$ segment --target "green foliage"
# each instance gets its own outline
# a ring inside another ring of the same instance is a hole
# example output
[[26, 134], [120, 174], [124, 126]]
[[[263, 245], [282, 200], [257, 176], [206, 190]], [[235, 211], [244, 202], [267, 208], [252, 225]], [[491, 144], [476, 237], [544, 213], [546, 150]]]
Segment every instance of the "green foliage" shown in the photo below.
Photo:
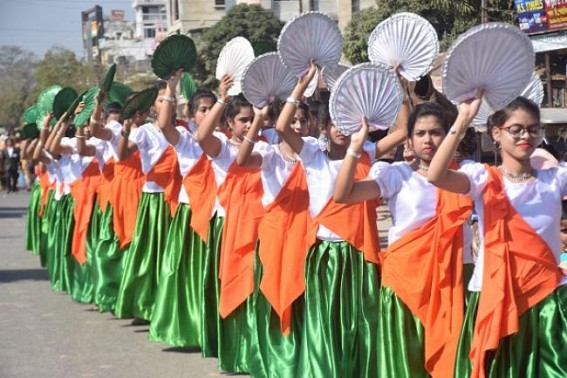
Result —
[[[367, 48], [368, 38], [372, 31], [380, 22], [393, 15], [400, 12], [410, 12], [418, 14], [428, 20], [433, 26], [437, 32], [442, 51], [446, 50], [458, 35], [480, 22], [481, 18], [481, 0], [434, 0], [430, 1], [414, 0], [386, 0], [376, 2], [376, 6], [361, 11], [353, 15], [352, 19], [345, 31], [344, 54], [349, 61], [354, 64], [368, 61]], [[512, 9], [513, 2], [506, 0], [487, 1], [489, 10], [488, 21], [514, 22]]]
[[19, 126], [24, 110], [36, 101], [32, 94], [35, 83], [35, 73], [34, 69], [37, 62], [37, 59], [34, 54], [17, 46], [0, 46], [0, 123], [6, 127], [11, 129]]
[[216, 88], [216, 80], [214, 76], [218, 56], [221, 50], [228, 41], [237, 36], [241, 36], [250, 40], [257, 39], [261, 39], [269, 41], [276, 41], [284, 24], [274, 16], [273, 12], [265, 9], [258, 5], [238, 4], [230, 9], [222, 19], [211, 28], [206, 30], [198, 40], [196, 40], [199, 58], [193, 71], [192, 74], [198, 85], [212, 88]]

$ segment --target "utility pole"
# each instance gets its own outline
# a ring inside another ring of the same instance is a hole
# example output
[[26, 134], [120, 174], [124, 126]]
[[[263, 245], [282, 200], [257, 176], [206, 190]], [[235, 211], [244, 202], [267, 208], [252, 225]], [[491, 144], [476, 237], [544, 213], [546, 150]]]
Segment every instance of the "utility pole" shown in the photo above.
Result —
[[481, 0], [481, 23], [487, 23], [488, 21], [488, 0]]

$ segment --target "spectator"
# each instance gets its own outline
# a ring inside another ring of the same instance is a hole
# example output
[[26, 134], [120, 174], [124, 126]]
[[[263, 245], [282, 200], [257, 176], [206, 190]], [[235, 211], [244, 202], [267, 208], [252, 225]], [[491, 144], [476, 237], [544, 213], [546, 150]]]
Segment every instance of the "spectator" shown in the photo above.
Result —
[[9, 137], [5, 142], [5, 146], [1, 152], [5, 176], [7, 184], [8, 193], [14, 193], [18, 191], [18, 180], [20, 161], [20, 149], [14, 146], [13, 140]]

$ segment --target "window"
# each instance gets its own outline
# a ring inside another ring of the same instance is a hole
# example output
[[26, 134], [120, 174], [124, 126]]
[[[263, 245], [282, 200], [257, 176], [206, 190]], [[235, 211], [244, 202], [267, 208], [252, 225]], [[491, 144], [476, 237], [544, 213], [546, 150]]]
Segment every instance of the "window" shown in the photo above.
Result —
[[176, 21], [179, 20], [179, 1], [177, 0], [172, 0], [171, 3], [172, 15], [172, 19]]
[[156, 32], [154, 28], [147, 28], [145, 29], [144, 30], [144, 38], [148, 39], [151, 38], [155, 38], [156, 34]]
[[359, 11], [360, 11], [360, 0], [352, 0], [351, 9], [351, 11], [353, 14]]
[[215, 2], [215, 8], [225, 8], [225, 0], [214, 0]]

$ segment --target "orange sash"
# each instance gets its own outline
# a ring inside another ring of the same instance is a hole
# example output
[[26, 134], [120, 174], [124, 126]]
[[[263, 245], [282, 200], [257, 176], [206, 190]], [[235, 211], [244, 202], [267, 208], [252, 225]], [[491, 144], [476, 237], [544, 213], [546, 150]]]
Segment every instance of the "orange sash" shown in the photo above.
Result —
[[216, 196], [216, 184], [212, 167], [211, 162], [204, 153], [183, 179], [183, 184], [190, 198], [191, 214], [191, 220], [190, 224], [193, 229], [199, 235], [203, 242], [207, 242], [209, 222], [214, 208]]
[[46, 204], [47, 204], [48, 197], [48, 193], [51, 186], [50, 182], [49, 181], [49, 176], [47, 171], [46, 171], [39, 173], [39, 184], [41, 188], [41, 200], [39, 214], [40, 217], [43, 217], [44, 212]]
[[220, 292], [219, 311], [221, 317], [225, 318], [251, 295], [254, 289], [254, 252], [258, 234], [258, 226], [265, 212], [261, 203], [263, 188], [259, 169], [252, 170], [238, 166], [235, 161], [229, 169], [225, 180], [218, 191], [219, 200], [226, 212], [221, 244], [221, 249], [219, 261]]
[[505, 194], [502, 176], [497, 168], [488, 166], [489, 177], [484, 196], [485, 228], [484, 267], [482, 287], [480, 295], [470, 356], [473, 363], [472, 377], [485, 377], [484, 369], [486, 352], [497, 348], [501, 339], [518, 332], [519, 318], [523, 313], [553, 292], [559, 284], [561, 277], [554, 255], [546, 243], [517, 212]]
[[385, 252], [381, 254], [383, 286], [391, 288], [423, 325], [425, 338], [425, 367], [432, 377], [453, 377], [454, 366], [459, 337], [464, 317], [463, 266], [463, 226], [470, 214], [472, 203], [471, 198], [437, 189], [436, 215], [418, 229], [409, 232], [389, 246]]
[[[315, 244], [318, 225], [320, 224], [326, 227], [346, 241], [358, 250], [364, 253], [365, 260], [378, 264], [379, 260], [380, 245], [377, 227], [377, 211], [376, 209], [379, 204], [379, 199], [369, 200], [354, 204], [341, 204], [337, 203], [331, 198], [324, 208], [315, 218], [307, 238], [309, 245]], [[357, 165], [354, 180], [361, 180], [367, 177], [371, 167], [369, 156], [364, 152]]]
[[297, 163], [274, 201], [265, 208], [266, 212], [259, 226], [259, 255], [263, 269], [263, 274], [260, 288], [274, 310], [280, 318], [281, 329], [284, 335], [289, 334], [291, 327], [291, 305], [305, 290], [304, 268], [306, 256], [309, 246], [304, 236], [310, 227], [311, 218], [309, 212], [309, 197], [305, 173], [299, 163]]
[[102, 212], [105, 212], [108, 204], [112, 195], [112, 181], [114, 177], [114, 168], [115, 162], [113, 157], [107, 161], [103, 167], [101, 174], [101, 180], [100, 184], [98, 188], [98, 202]]
[[119, 241], [120, 248], [123, 249], [131, 242], [134, 234], [138, 208], [145, 177], [143, 173], [141, 165], [140, 152], [138, 150], [126, 160], [116, 162], [114, 166], [115, 173], [112, 183], [110, 202], [113, 209], [113, 227]]
[[86, 241], [94, 203], [95, 196], [100, 180], [100, 173], [97, 159], [95, 157], [83, 172], [81, 178], [70, 184], [70, 188], [71, 194], [74, 200], [74, 204], [73, 213], [75, 221], [75, 225], [73, 233], [72, 250], [72, 254], [79, 264], [83, 264], [87, 261]]
[[146, 175], [146, 180], [155, 182], [162, 188], [164, 189], [164, 200], [169, 204], [172, 217], [177, 210], [179, 193], [182, 187], [182, 178], [180, 172], [176, 154], [172, 146], [168, 146], [160, 158]]

